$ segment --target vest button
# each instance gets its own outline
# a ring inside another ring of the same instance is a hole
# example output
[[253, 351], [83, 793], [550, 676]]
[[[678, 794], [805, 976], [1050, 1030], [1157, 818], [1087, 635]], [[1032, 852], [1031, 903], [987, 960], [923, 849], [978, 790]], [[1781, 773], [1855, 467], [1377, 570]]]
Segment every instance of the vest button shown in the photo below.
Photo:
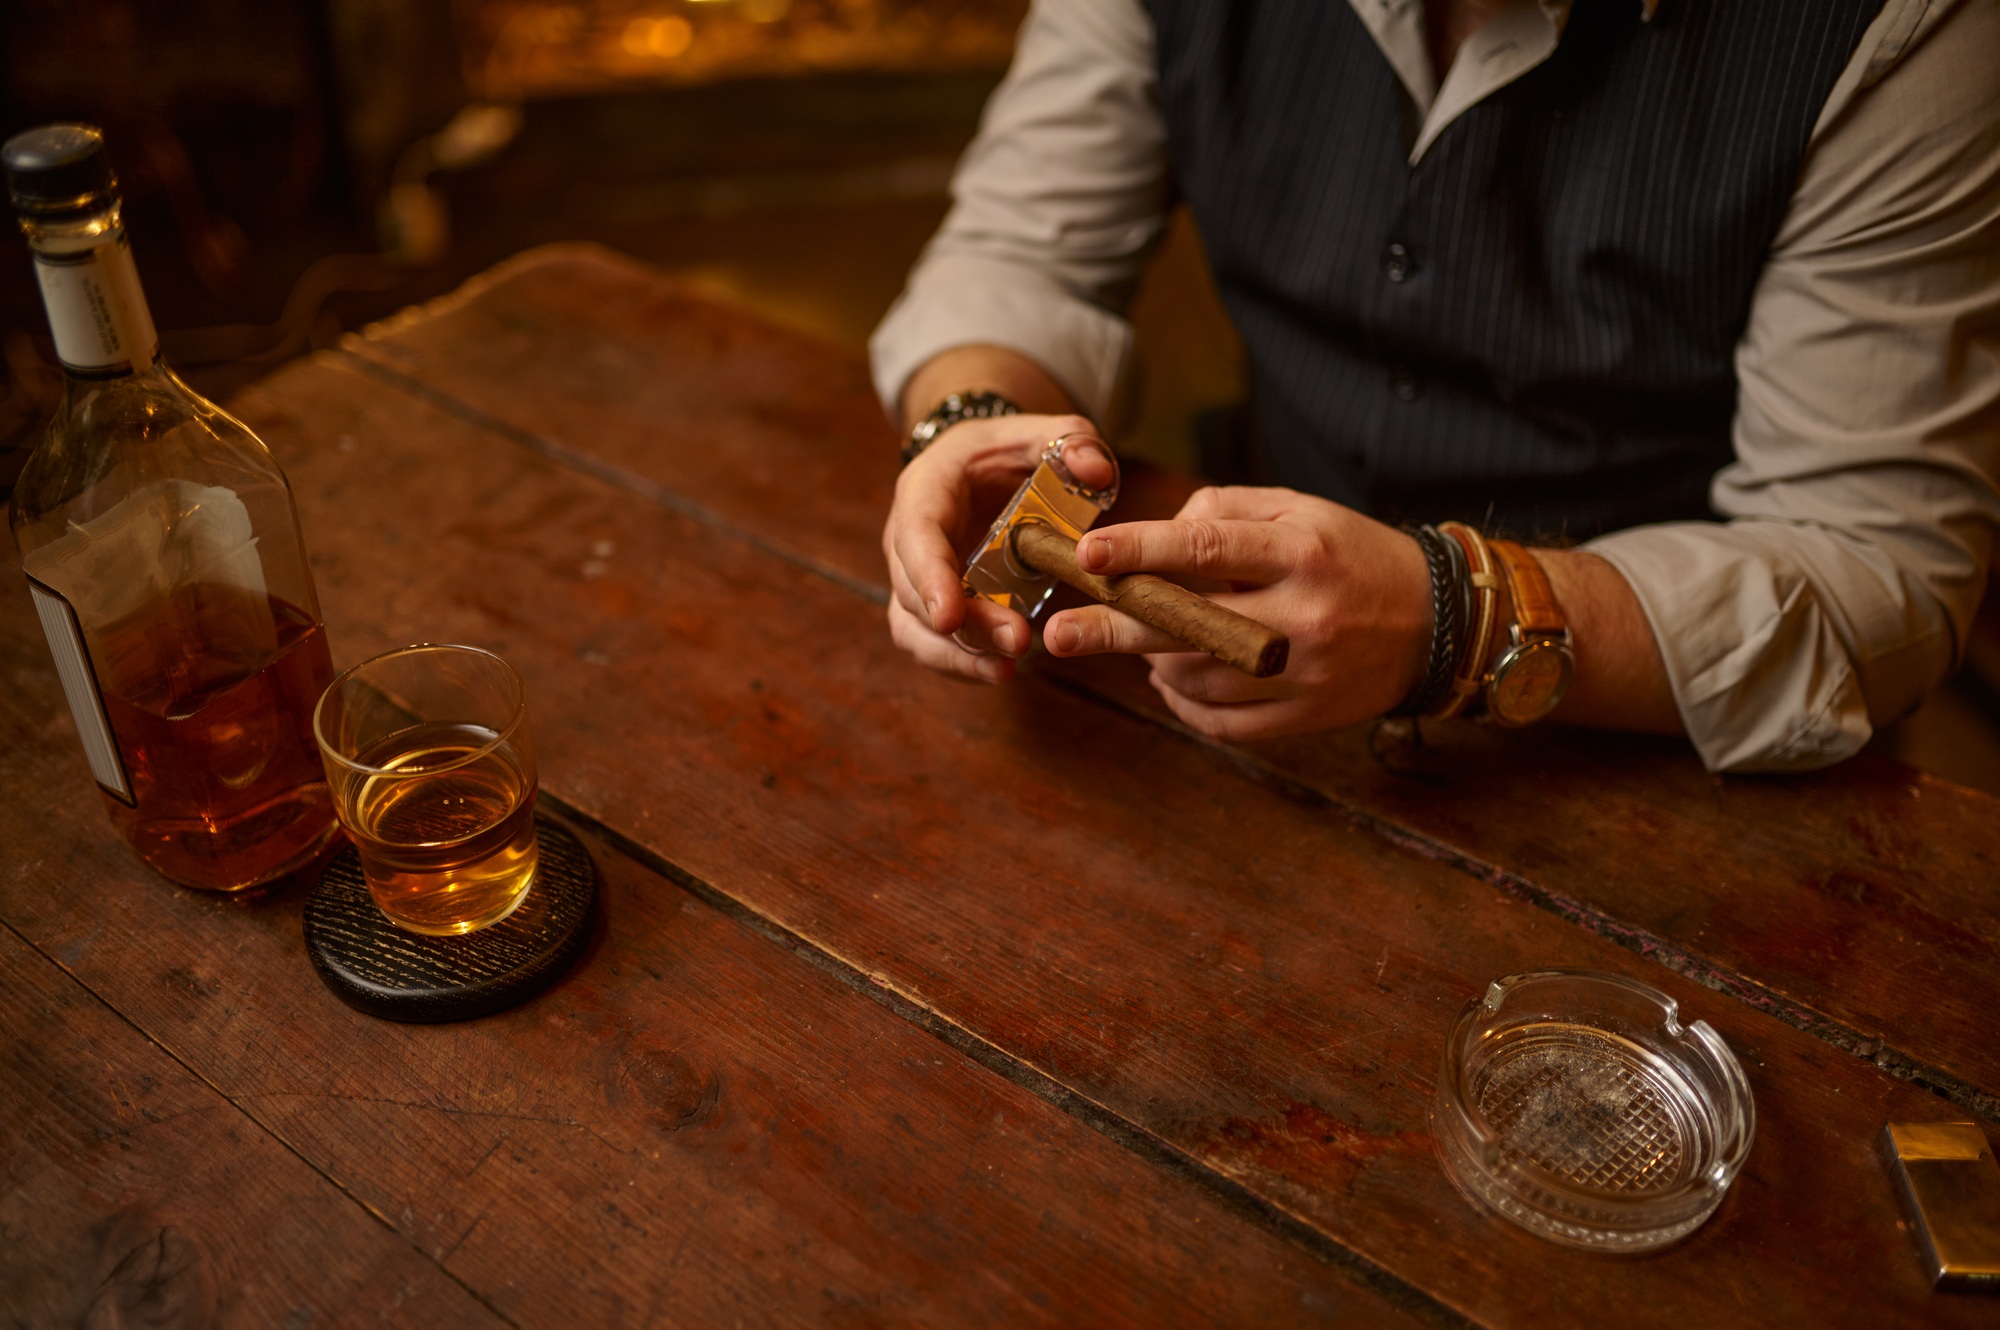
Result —
[[1404, 402], [1414, 401], [1420, 394], [1421, 384], [1417, 375], [1408, 366], [1392, 366], [1389, 372], [1389, 387], [1394, 396]]
[[1415, 272], [1416, 264], [1407, 247], [1400, 243], [1393, 243], [1388, 246], [1383, 259], [1383, 273], [1390, 283], [1400, 283], [1406, 280]]

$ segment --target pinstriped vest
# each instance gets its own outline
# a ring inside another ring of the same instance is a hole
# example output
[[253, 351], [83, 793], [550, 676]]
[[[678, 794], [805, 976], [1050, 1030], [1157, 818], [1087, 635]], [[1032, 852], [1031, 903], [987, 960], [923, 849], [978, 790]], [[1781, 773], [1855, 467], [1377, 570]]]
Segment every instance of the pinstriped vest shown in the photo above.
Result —
[[1170, 167], [1202, 233], [1220, 291], [1250, 351], [1260, 477], [1343, 501], [1387, 519], [1487, 518], [1520, 534], [1585, 536], [1640, 522], [1709, 515], [1707, 482], [1730, 457], [1734, 346], [1745, 326], [1755, 280], [1796, 183], [1812, 124], [1882, 0], [1669, 0], [1644, 24], [1638, 0], [1578, 0], [1555, 54], [1451, 123], [1414, 168], [1406, 164], [1405, 97], [1393, 71], [1345, 0], [1146, 0], [1155, 23]]

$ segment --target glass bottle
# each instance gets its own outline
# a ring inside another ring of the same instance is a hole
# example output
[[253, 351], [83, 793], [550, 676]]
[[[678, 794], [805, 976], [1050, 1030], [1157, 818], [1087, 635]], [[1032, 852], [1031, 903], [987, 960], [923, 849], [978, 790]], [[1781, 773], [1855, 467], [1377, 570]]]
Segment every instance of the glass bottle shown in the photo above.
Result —
[[290, 489], [278, 464], [249, 428], [189, 388], [158, 356], [157, 339], [121, 222], [119, 193], [97, 128], [65, 123], [26, 131], [0, 147], [12, 199], [31, 250], [65, 379], [63, 397], [44, 439], [24, 466], [12, 497], [10, 524], [89, 764], [116, 830], [160, 873], [187, 886], [229, 891], [255, 886], [305, 865], [328, 843], [335, 821], [310, 726], [313, 709], [333, 671]]

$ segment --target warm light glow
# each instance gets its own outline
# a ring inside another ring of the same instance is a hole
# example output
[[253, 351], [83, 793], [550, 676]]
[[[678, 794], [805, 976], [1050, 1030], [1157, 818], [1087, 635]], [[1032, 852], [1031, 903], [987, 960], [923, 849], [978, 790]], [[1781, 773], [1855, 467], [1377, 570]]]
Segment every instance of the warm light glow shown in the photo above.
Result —
[[1029, 0], [708, 0], [450, 0], [446, 7], [463, 21], [464, 63], [475, 100], [503, 105], [612, 91], [622, 86], [691, 85], [736, 78], [850, 72], [999, 70], [1005, 66]]
[[669, 15], [634, 18], [626, 27], [622, 39], [623, 48], [630, 55], [663, 59], [672, 59], [686, 52], [692, 44], [694, 35], [692, 25], [682, 17]]

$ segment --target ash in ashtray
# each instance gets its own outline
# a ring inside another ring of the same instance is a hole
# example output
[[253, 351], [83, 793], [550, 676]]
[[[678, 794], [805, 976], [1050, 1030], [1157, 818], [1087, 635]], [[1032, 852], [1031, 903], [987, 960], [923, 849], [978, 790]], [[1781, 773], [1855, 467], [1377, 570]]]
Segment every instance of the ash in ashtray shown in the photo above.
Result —
[[1546, 1036], [1511, 1053], [1501, 1051], [1490, 1065], [1479, 1097], [1481, 1113], [1510, 1150], [1576, 1183], [1606, 1190], [1642, 1190], [1657, 1186], [1679, 1166], [1682, 1147], [1674, 1122], [1655, 1088], [1620, 1049], [1594, 1032], [1579, 1030], [1560, 1036]]

